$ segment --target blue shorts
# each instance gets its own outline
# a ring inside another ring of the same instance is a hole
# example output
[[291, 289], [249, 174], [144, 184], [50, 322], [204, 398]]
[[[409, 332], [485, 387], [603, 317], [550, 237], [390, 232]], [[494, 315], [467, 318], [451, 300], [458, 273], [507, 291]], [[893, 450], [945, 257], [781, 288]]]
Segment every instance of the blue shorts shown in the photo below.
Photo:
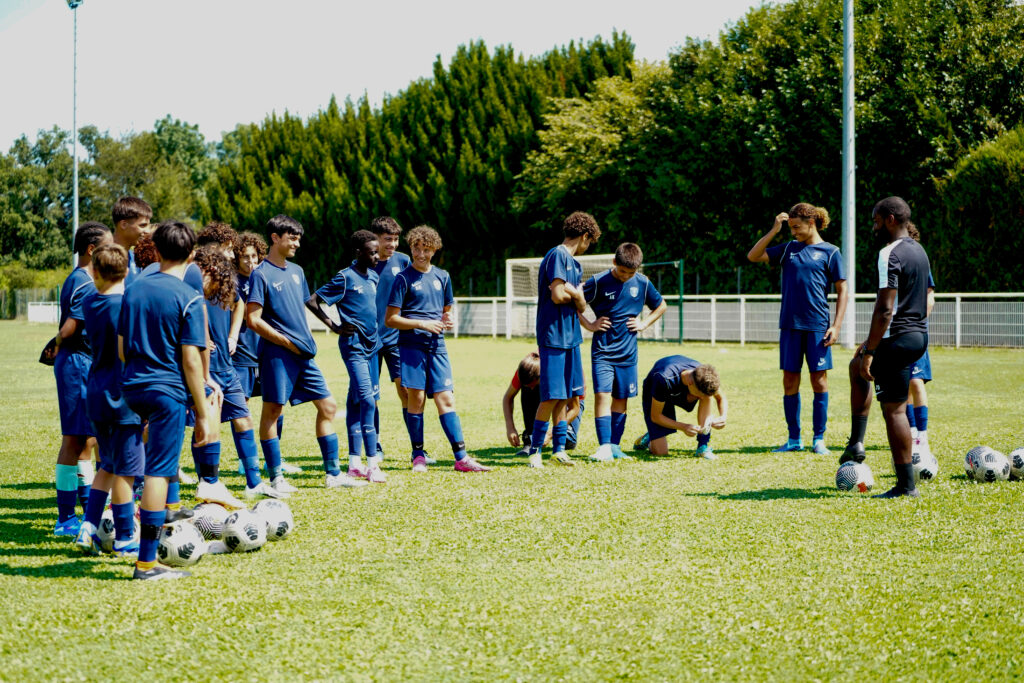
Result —
[[578, 346], [567, 349], [561, 349], [539, 346], [540, 362], [540, 400], [544, 402], [552, 400], [565, 400], [584, 394], [584, 384], [581, 354]]
[[637, 365], [614, 365], [601, 361], [592, 361], [592, 374], [595, 393], [611, 393], [614, 399], [627, 399], [637, 396]]
[[394, 345], [381, 348], [377, 353], [378, 365], [378, 378], [385, 363], [389, 372], [390, 379], [392, 383], [401, 377], [401, 362], [400, 353], [398, 345]]
[[242, 386], [236, 374], [232, 373], [231, 375], [221, 375], [214, 378], [221, 386], [224, 396], [220, 419], [222, 423], [251, 416]]
[[923, 356], [914, 363], [911, 374], [911, 380], [921, 380], [926, 383], [932, 381], [932, 375], [929, 352], [926, 350]]
[[183, 402], [163, 392], [154, 390], [125, 392], [124, 396], [130, 407], [142, 418], [148, 421], [148, 440], [145, 450], [145, 476], [168, 477], [177, 476], [180, 455], [184, 438], [184, 431], [187, 411]]
[[801, 373], [804, 358], [806, 358], [809, 372], [827, 371], [833, 368], [832, 362], [831, 347], [823, 345], [823, 339], [826, 331], [819, 331], [780, 329], [780, 370], [796, 373]]
[[[642, 392], [642, 401], [643, 413], [648, 435], [651, 441], [671, 435], [677, 431], [654, 423], [651, 418], [651, 411], [653, 399], [649, 386], [649, 382], [645, 379]], [[676, 405], [666, 402], [663, 407], [662, 414], [672, 420], [676, 420]], [[695, 400], [682, 406], [685, 411], [690, 412], [698, 405], [699, 401]]]
[[260, 385], [258, 375], [258, 368], [254, 366], [235, 366], [235, 372], [238, 379], [244, 396], [247, 399], [260, 395]]
[[94, 425], [100, 458], [100, 468], [117, 476], [128, 477], [144, 476], [145, 472], [145, 449], [142, 438], [143, 428], [141, 424], [117, 424], [103, 423]]
[[304, 358], [274, 344], [263, 344], [260, 362], [259, 376], [264, 403], [271, 403], [296, 405], [310, 401], [328, 398], [332, 395], [323, 376], [313, 358]]
[[420, 347], [400, 345], [401, 371], [401, 378], [402, 386], [408, 389], [426, 390], [428, 397], [446, 391], [454, 391], [454, 386], [451, 367], [446, 348], [425, 349]]
[[62, 435], [75, 436], [93, 436], [92, 424], [87, 415], [87, 381], [92, 362], [91, 357], [86, 354], [77, 352], [59, 351], [53, 365], [56, 382]]

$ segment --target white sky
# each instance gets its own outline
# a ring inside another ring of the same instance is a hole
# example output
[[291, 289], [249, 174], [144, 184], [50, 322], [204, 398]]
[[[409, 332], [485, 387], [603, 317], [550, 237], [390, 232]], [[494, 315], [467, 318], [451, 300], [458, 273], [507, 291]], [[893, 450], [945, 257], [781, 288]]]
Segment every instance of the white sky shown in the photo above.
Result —
[[[438, 53], [446, 65], [457, 46], [482, 38], [489, 48], [511, 44], [519, 54], [537, 55], [575, 39], [609, 38], [613, 29], [627, 32], [635, 43], [637, 59], [662, 60], [687, 37], [710, 38], [761, 0], [589, 0], [519, 0], [498, 3], [485, 0], [435, 0], [431, 2], [339, 2], [328, 0], [86, 0], [78, 10], [78, 125], [92, 124], [115, 135], [148, 129], [167, 114], [199, 126], [207, 140], [215, 140], [238, 123], [259, 121], [273, 111], [309, 116], [325, 106], [333, 93], [340, 102], [366, 93], [375, 107], [385, 93], [396, 93], [418, 78], [428, 76]], [[0, 150], [4, 151], [23, 133], [34, 139], [38, 130], [58, 126], [72, 128], [73, 14], [64, 0], [0, 0]]]

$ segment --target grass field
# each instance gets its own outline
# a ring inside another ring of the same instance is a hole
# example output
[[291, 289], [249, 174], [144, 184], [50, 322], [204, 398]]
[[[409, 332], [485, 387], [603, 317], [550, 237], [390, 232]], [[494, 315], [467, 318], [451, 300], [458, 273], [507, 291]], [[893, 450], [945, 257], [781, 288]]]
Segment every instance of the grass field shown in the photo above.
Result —
[[[450, 342], [461, 417], [471, 451], [496, 471], [486, 475], [458, 475], [432, 408], [427, 410], [427, 448], [441, 460], [427, 475], [413, 476], [404, 453], [408, 444], [393, 391], [385, 391], [381, 406], [388, 484], [354, 491], [323, 490], [310, 406], [286, 410], [285, 457], [306, 469], [293, 481], [304, 489], [290, 501], [299, 527], [292, 537], [253, 554], [206, 557], [187, 581], [150, 584], [130, 582], [130, 565], [112, 558], [83, 558], [67, 539], [54, 539], [54, 463], [60, 437], [52, 372], [34, 361], [53, 329], [24, 323], [0, 323], [0, 358], [6, 377], [0, 403], [5, 425], [0, 433], [0, 675], [2, 680], [563, 679], [1004, 679], [1024, 676], [1023, 526], [1024, 483], [972, 484], [962, 474], [963, 452], [983, 442], [1004, 451], [1024, 444], [1024, 352], [933, 349], [936, 382], [930, 385], [931, 442], [940, 462], [939, 480], [923, 486], [920, 500], [879, 501], [834, 490], [835, 458], [767, 452], [785, 438], [775, 346], [642, 345], [641, 373], [660, 356], [681, 352], [718, 366], [730, 401], [729, 427], [712, 438], [719, 461], [693, 459], [692, 440], [675, 437], [667, 458], [530, 471], [505, 443], [499, 400], [513, 369], [531, 342], [464, 338]], [[849, 429], [846, 370], [832, 373], [829, 445], [840, 450]], [[869, 462], [883, 491], [894, 481], [880, 415], [875, 412], [868, 433]], [[348, 385], [334, 342], [319, 334], [320, 362], [337, 397]], [[230, 438], [224, 431], [228, 486], [241, 488]], [[577, 457], [596, 449], [592, 418], [587, 414]], [[644, 430], [636, 402], [623, 444]], [[805, 381], [804, 426], [810, 428], [810, 391]], [[848, 352], [839, 350], [836, 365], [844, 369]]]

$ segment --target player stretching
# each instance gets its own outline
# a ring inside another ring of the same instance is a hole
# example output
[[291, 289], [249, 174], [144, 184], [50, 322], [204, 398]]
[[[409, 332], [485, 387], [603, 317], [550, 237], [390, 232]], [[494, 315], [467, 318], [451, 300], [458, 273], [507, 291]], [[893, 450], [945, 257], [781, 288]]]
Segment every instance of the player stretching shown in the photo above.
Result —
[[483, 472], [491, 469], [480, 464], [467, 454], [460, 421], [455, 408], [452, 371], [444, 340], [444, 330], [451, 328], [450, 310], [454, 300], [449, 273], [431, 264], [432, 256], [443, 246], [438, 232], [427, 226], [419, 226], [410, 231], [406, 239], [412, 251], [412, 265], [396, 276], [386, 311], [386, 322], [388, 326], [399, 330], [399, 347], [401, 363], [401, 383], [408, 394], [408, 422], [412, 453], [413, 473], [427, 472], [427, 462], [423, 447], [423, 413], [427, 394], [433, 396], [443, 430], [451, 445], [455, 458], [454, 470], [461, 472]]
[[[637, 335], [659, 319], [668, 307], [661, 295], [645, 276], [637, 272], [642, 262], [642, 250], [635, 243], [622, 243], [616, 250], [612, 268], [587, 280], [583, 287], [584, 297], [597, 318], [592, 322], [580, 315], [581, 323], [594, 333], [592, 344], [592, 370], [595, 398], [594, 406], [595, 422], [599, 448], [590, 458], [596, 461], [607, 461], [625, 456], [619, 445], [625, 427], [628, 399], [637, 395], [638, 381], [637, 364], [638, 360]], [[646, 318], [639, 318], [645, 305], [652, 311]]]
[[[532, 351], [520, 361], [502, 399], [502, 409], [506, 427], [507, 439], [512, 446], [520, 449], [515, 456], [528, 456], [534, 419], [540, 402], [540, 357], [538, 352]], [[582, 406], [585, 396], [581, 395], [568, 400], [566, 409], [569, 432], [577, 434], [581, 420]], [[516, 429], [514, 417], [514, 401], [519, 394], [524, 426], [522, 434]], [[571, 450], [574, 445], [567, 442], [566, 448]], [[552, 435], [548, 434], [545, 446], [549, 443]]]
[[326, 472], [325, 483], [326, 488], [366, 486], [367, 482], [354, 479], [341, 472], [338, 457], [338, 441], [333, 422], [337, 407], [324, 378], [314, 360], [317, 349], [305, 317], [305, 303], [310, 295], [302, 267], [288, 261], [300, 246], [303, 228], [297, 220], [284, 215], [277, 215], [268, 221], [267, 229], [271, 244], [267, 257], [253, 272], [246, 316], [246, 324], [263, 339], [260, 355], [260, 377], [263, 399], [260, 426], [261, 445], [273, 486], [278, 492], [291, 493], [297, 490], [284, 479], [281, 469], [281, 454], [276, 422], [286, 402], [294, 406], [311, 400], [317, 409], [316, 434]]
[[[374, 233], [360, 229], [349, 238], [349, 251], [356, 257], [350, 266], [339, 271], [332, 280], [317, 290], [305, 304], [329, 328], [339, 335], [339, 349], [349, 377], [346, 420], [349, 445], [348, 475], [375, 483], [385, 483], [386, 477], [379, 467], [382, 457], [377, 447], [376, 414], [376, 403], [379, 398], [379, 369], [377, 358], [380, 343], [377, 331], [377, 316], [376, 307], [378, 275], [373, 269], [378, 259], [378, 239]], [[335, 306], [342, 324], [335, 324], [321, 309], [320, 303]], [[364, 469], [361, 462], [361, 450], [366, 452], [368, 469]]]
[[911, 209], [901, 197], [889, 197], [877, 203], [872, 211], [874, 243], [880, 247], [877, 258], [878, 292], [867, 340], [860, 346], [850, 365], [852, 425], [850, 439], [840, 461], [863, 461], [865, 457], [863, 442], [872, 399], [869, 382], [875, 382], [875, 394], [882, 404], [888, 439], [897, 476], [897, 485], [879, 497], [919, 496], [913, 474], [911, 433], [906, 414], [906, 404], [913, 365], [926, 352], [928, 343], [927, 322], [930, 263], [924, 249], [910, 235]]
[[154, 232], [153, 239], [161, 259], [159, 272], [137, 279], [126, 289], [118, 321], [118, 342], [123, 364], [123, 394], [130, 408], [148, 423], [148, 439], [145, 451], [145, 483], [140, 506], [140, 549], [133, 578], [145, 580], [182, 578], [191, 574], [157, 565], [156, 556], [160, 528], [165, 522], [169, 479], [177, 475], [186, 419], [186, 396], [192, 397], [195, 414], [194, 441], [198, 446], [206, 443], [210, 428], [201, 351], [206, 343], [203, 296], [182, 281], [195, 243], [195, 234], [190, 226], [177, 222], [165, 222]]
[[[647, 433], [640, 437], [634, 445], [639, 450], [649, 449], [653, 455], [664, 455], [668, 453], [667, 436], [679, 430], [697, 438], [696, 456], [711, 460], [716, 458], [710, 445], [711, 429], [721, 429], [726, 426], [728, 403], [720, 388], [720, 380], [715, 368], [684, 356], [677, 355], [663, 358], [655, 363], [643, 382], [642, 397]], [[691, 412], [696, 405], [698, 424], [681, 423], [675, 420], [675, 407]], [[711, 402], [713, 398], [716, 403], [720, 417], [714, 419], [711, 414]]]
[[593, 216], [583, 212], [573, 212], [563, 223], [563, 242], [547, 252], [539, 268], [536, 331], [540, 357], [540, 402], [534, 421], [530, 448], [529, 467], [543, 468], [541, 448], [545, 441], [549, 419], [554, 423], [552, 443], [553, 459], [561, 464], [572, 465], [572, 461], [565, 451], [567, 427], [566, 404], [570, 398], [582, 394], [584, 382], [580, 349], [582, 338], [578, 313], [585, 310], [586, 304], [581, 286], [582, 268], [573, 256], [581, 255], [600, 238], [601, 230]]
[[[824, 455], [830, 454], [824, 440], [827, 424], [828, 398], [827, 371], [832, 368], [831, 345], [837, 342], [847, 306], [848, 292], [839, 248], [821, 239], [820, 232], [828, 226], [830, 220], [826, 209], [799, 202], [787, 212], [778, 214], [772, 227], [754, 246], [747, 255], [750, 262], [765, 262], [782, 266], [782, 302], [779, 321], [780, 335], [780, 367], [783, 372], [783, 403], [789, 434], [787, 442], [774, 451], [781, 452], [802, 450], [799, 391], [803, 362], [806, 357], [813, 393], [813, 452]], [[781, 230], [786, 221], [794, 240], [771, 247], [767, 246]], [[830, 325], [828, 294], [833, 282], [837, 293], [836, 316]]]

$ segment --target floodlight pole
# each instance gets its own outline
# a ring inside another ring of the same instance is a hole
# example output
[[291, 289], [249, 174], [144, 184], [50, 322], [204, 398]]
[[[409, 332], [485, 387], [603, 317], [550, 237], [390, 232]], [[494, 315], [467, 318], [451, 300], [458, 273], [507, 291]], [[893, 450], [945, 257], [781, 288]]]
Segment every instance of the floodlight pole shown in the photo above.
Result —
[[73, 148], [73, 209], [72, 256], [72, 267], [77, 266], [77, 256], [73, 250], [79, 223], [79, 179], [77, 145], [77, 137], [78, 133], [77, 124], [77, 8], [82, 4], [83, 0], [67, 0], [67, 4], [73, 13], [73, 122], [72, 128]]
[[842, 247], [845, 263], [848, 296], [847, 323], [842, 332], [842, 344], [848, 348], [853, 348], [856, 344], [856, 249], [855, 184], [856, 174], [855, 151], [854, 74], [854, 9], [853, 0], [844, 0], [843, 36], [844, 42], [843, 81], [843, 139], [842, 162], [843, 169], [842, 188]]

